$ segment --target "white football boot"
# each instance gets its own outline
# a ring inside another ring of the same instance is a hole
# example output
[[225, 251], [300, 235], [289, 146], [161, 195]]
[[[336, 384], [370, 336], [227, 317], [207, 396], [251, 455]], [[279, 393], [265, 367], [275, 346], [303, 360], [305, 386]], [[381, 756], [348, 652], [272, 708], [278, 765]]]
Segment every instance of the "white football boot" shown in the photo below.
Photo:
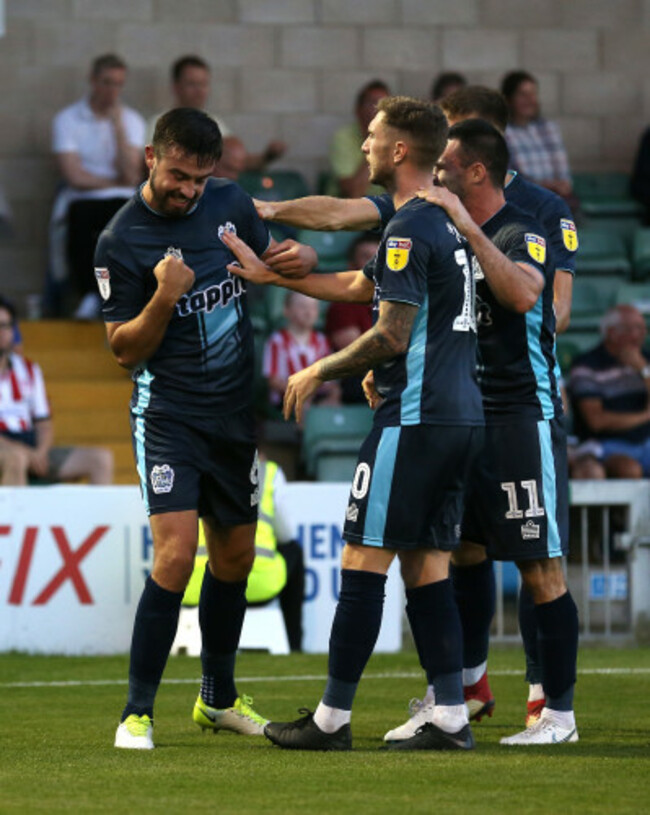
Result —
[[559, 714], [550, 709], [545, 707], [542, 712], [538, 721], [523, 731], [512, 736], [500, 739], [501, 744], [512, 746], [523, 746], [548, 745], [564, 743], [573, 743], [579, 740], [577, 729], [572, 714]]
[[389, 742], [397, 742], [412, 738], [416, 733], [424, 724], [432, 722], [434, 703], [414, 698], [409, 703], [409, 719], [403, 724], [387, 732], [384, 736], [384, 741]]
[[114, 746], [118, 748], [145, 750], [149, 750], [154, 749], [153, 737], [153, 720], [147, 715], [139, 716], [132, 714], [125, 719], [117, 728]]

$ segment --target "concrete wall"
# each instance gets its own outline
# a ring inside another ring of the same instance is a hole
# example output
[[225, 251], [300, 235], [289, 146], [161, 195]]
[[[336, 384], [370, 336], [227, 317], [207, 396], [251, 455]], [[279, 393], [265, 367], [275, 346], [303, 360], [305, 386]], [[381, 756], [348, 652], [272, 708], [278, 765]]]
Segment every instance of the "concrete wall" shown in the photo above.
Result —
[[263, 146], [270, 137], [284, 138], [291, 148], [280, 166], [301, 169], [311, 182], [326, 165], [327, 145], [334, 129], [349, 119], [355, 92], [362, 83], [379, 75], [397, 92], [425, 96], [437, 71], [459, 69], [472, 81], [495, 85], [507, 70], [523, 66], [539, 77], [544, 111], [561, 123], [574, 169], [629, 169], [641, 129], [650, 121], [650, 73], [647, 69], [650, 40], [650, 0], [398, 0], [109, 0], [6, 0], [6, 34], [0, 41], [0, 182], [14, 210], [16, 230], [12, 242], [0, 242], [0, 290], [14, 296], [21, 308], [28, 293], [40, 290], [44, 267], [47, 219], [57, 177], [49, 149], [52, 114], [84, 93], [88, 65], [95, 55], [112, 50], [123, 56], [131, 67], [125, 100], [148, 116], [168, 105], [168, 63], [185, 52], [200, 53], [213, 65], [213, 107], [252, 150]]

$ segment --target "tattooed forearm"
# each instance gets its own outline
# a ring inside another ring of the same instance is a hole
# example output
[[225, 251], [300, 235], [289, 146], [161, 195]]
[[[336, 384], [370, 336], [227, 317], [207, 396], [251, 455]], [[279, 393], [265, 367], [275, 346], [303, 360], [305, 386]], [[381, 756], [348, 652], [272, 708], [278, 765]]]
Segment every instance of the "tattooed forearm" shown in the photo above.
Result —
[[382, 302], [379, 319], [375, 326], [344, 349], [321, 360], [319, 367], [319, 377], [324, 380], [343, 378], [357, 374], [364, 374], [370, 369], [393, 358], [406, 350], [417, 311], [417, 307], [401, 303]]

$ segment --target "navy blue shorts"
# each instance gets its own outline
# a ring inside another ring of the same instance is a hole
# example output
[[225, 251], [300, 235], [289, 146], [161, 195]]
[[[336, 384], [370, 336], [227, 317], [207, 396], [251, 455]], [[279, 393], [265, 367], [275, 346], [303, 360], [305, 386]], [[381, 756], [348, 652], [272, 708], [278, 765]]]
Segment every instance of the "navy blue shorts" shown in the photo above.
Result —
[[198, 428], [173, 417], [159, 414], [131, 415], [131, 427], [136, 463], [147, 515], [195, 509], [202, 516], [213, 516], [220, 526], [231, 526], [255, 522], [257, 518], [257, 506], [259, 499], [255, 429], [252, 415], [245, 410], [232, 414], [215, 417], [209, 428]]
[[486, 546], [488, 555], [495, 560], [512, 561], [560, 557], [568, 553], [569, 522], [568, 477], [566, 435], [562, 419], [535, 421], [527, 420], [506, 425], [487, 425], [485, 431], [485, 444], [477, 459], [469, 484], [462, 526], [463, 540]]
[[465, 487], [474, 457], [481, 447], [483, 427], [417, 425], [400, 427], [373, 428], [361, 447], [347, 508], [343, 537], [346, 542], [396, 550], [428, 549], [453, 550], [460, 543], [460, 527]]

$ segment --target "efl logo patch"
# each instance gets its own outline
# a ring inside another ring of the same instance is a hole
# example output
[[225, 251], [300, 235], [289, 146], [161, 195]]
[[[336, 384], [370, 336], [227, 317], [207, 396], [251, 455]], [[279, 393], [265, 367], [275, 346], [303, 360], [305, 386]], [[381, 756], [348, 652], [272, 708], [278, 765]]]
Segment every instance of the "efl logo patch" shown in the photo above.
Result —
[[562, 219], [560, 221], [563, 240], [566, 249], [572, 252], [578, 250], [578, 239], [576, 227], [573, 221], [566, 219]]
[[153, 492], [156, 494], [161, 494], [170, 493], [173, 487], [175, 474], [173, 469], [167, 463], [160, 466], [156, 465], [152, 468], [150, 476]]
[[109, 298], [111, 293], [110, 280], [110, 274], [108, 268], [99, 267], [95, 267], [94, 272], [101, 297], [105, 300]]
[[386, 263], [389, 269], [393, 271], [401, 271], [407, 266], [413, 242], [409, 239], [395, 237], [387, 239], [386, 250]]
[[525, 234], [526, 247], [529, 255], [536, 261], [542, 265], [546, 259], [546, 240], [540, 236], [530, 233]]

